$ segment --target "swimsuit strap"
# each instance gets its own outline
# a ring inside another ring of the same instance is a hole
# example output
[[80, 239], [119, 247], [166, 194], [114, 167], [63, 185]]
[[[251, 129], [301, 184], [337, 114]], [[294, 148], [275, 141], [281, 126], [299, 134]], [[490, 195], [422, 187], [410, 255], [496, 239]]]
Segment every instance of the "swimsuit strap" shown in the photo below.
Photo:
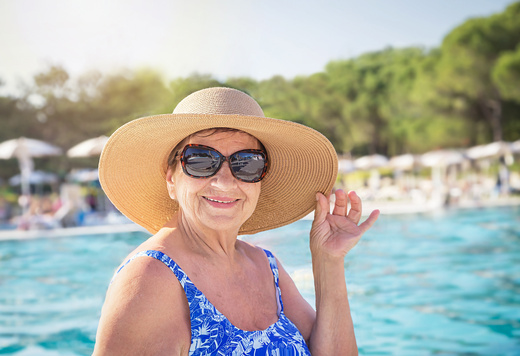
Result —
[[185, 272], [168, 256], [161, 251], [153, 250], [142, 251], [137, 253], [125, 262], [116, 272], [110, 283], [112, 283], [115, 278], [120, 271], [129, 263], [138, 257], [144, 256], [148, 256], [156, 259], [162, 262], [175, 274], [181, 285], [185, 290], [186, 281], [190, 280], [189, 279]]
[[[160, 251], [154, 250], [147, 250], [145, 251], [141, 251], [137, 253], [125, 262], [115, 273], [110, 283], [111, 284], [119, 272], [129, 263], [138, 257], [147, 256], [154, 258], [164, 263], [176, 276], [187, 295], [194, 295], [198, 290], [195, 285], [191, 281], [185, 272], [169, 256]], [[283, 305], [281, 291], [279, 284], [279, 271], [275, 256], [268, 250], [264, 249], [264, 251], [267, 256], [274, 279], [277, 297], [278, 315], [283, 311]]]
[[278, 315], [280, 315], [280, 312], [283, 311], [283, 306], [281, 290], [279, 286], [279, 270], [278, 268], [276, 259], [272, 253], [268, 250], [263, 249], [268, 258], [271, 270], [273, 274], [276, 288], [277, 296], [278, 311]]

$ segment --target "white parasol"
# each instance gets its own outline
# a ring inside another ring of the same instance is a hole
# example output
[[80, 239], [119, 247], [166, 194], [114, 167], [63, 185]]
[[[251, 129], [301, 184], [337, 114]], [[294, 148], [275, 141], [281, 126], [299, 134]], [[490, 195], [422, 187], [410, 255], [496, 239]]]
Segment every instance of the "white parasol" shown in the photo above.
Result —
[[512, 144], [508, 142], [501, 141], [497, 141], [492, 143], [472, 147], [467, 150], [466, 153], [467, 156], [472, 159], [480, 159], [496, 157], [510, 155], [512, 151]]
[[363, 156], [353, 161], [355, 169], [370, 171], [370, 176], [368, 182], [369, 187], [373, 190], [377, 190], [380, 186], [380, 173], [377, 169], [388, 165], [388, 158], [382, 155], [378, 154], [372, 154], [374, 155]]
[[[37, 170], [32, 172], [29, 176], [29, 184], [34, 185], [46, 184], [50, 184], [58, 182], [58, 175], [48, 172]], [[23, 175], [19, 174], [14, 176], [9, 179], [9, 185], [14, 186], [21, 185], [22, 181], [22, 176]]]
[[446, 150], [440, 150], [432, 151], [425, 153], [420, 157], [420, 161], [423, 166], [428, 167], [446, 167], [450, 165], [462, 163], [465, 159], [465, 157], [460, 151], [448, 149]]
[[520, 153], [520, 139], [511, 143], [511, 148], [512, 152], [516, 154]]
[[425, 153], [420, 156], [420, 160], [421, 164], [425, 167], [431, 167], [432, 182], [436, 187], [444, 186], [444, 177], [447, 171], [449, 166], [463, 163], [466, 159], [465, 155], [461, 151], [452, 149], [447, 149], [441, 150], [432, 151]]
[[86, 168], [84, 169], [74, 170], [70, 172], [67, 176], [67, 179], [72, 182], [88, 182], [100, 180], [99, 179], [98, 169], [92, 169]]
[[338, 171], [342, 173], [349, 173], [355, 171], [355, 167], [353, 161], [347, 158], [340, 158], [338, 161]]
[[105, 145], [108, 140], [108, 136], [100, 136], [98, 137], [89, 139], [82, 142], [74, 146], [67, 151], [67, 155], [70, 157], [84, 157], [95, 156], [100, 155]]
[[10, 159], [14, 158], [18, 159], [21, 173], [21, 189], [23, 195], [30, 195], [30, 185], [29, 180], [34, 167], [33, 157], [55, 156], [62, 154], [61, 148], [43, 141], [22, 137], [17, 139], [13, 139], [0, 143], [0, 159]]
[[419, 159], [417, 156], [410, 154], [403, 154], [405, 155], [401, 155], [392, 157], [388, 163], [388, 165], [392, 168], [396, 170], [409, 170], [413, 169], [416, 164], [418, 163]]
[[0, 143], [0, 159], [7, 159], [25, 157], [39, 157], [60, 155], [62, 152], [61, 148], [48, 143], [44, 141], [22, 137], [17, 139], [13, 139]]
[[388, 158], [382, 155], [378, 154], [373, 154], [375, 155], [364, 156], [359, 158], [354, 161], [354, 165], [357, 169], [364, 170], [369, 170], [378, 168], [386, 166], [388, 163]]

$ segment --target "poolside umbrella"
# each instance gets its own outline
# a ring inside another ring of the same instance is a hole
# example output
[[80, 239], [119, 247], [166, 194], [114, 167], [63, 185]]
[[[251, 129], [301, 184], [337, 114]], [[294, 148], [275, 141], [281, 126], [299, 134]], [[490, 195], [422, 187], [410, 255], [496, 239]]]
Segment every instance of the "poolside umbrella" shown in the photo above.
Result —
[[76, 145], [71, 148], [66, 152], [69, 157], [87, 157], [100, 155], [105, 145], [108, 140], [108, 136], [98, 136], [100, 137], [93, 138], [83, 141]]
[[[395, 156], [390, 159], [387, 165], [394, 170], [394, 180], [397, 185], [404, 188], [408, 189], [412, 189], [416, 185], [415, 181], [414, 168], [418, 165], [419, 161], [419, 156], [411, 154], [402, 154], [404, 155]], [[403, 173], [405, 172], [410, 172], [407, 174]]]
[[0, 159], [7, 159], [25, 157], [39, 157], [60, 155], [62, 152], [61, 148], [44, 141], [22, 137], [21, 138], [8, 140], [0, 143]]
[[520, 139], [511, 143], [511, 151], [516, 154], [520, 153]]
[[421, 155], [420, 160], [421, 164], [425, 167], [430, 167], [432, 170], [432, 181], [436, 186], [443, 185], [443, 181], [442, 177], [446, 172], [448, 167], [452, 165], [459, 164], [465, 161], [466, 157], [460, 151], [451, 149], [447, 149], [445, 150], [440, 150], [432, 151], [425, 153]]
[[370, 176], [368, 182], [371, 189], [377, 190], [380, 185], [380, 174], [378, 168], [385, 167], [388, 163], [388, 158], [382, 155], [378, 154], [372, 154], [374, 155], [364, 156], [359, 158], [354, 161], [354, 165], [356, 169], [362, 170], [366, 170], [370, 171]]
[[84, 169], [74, 170], [70, 172], [67, 176], [67, 180], [74, 182], [91, 182], [99, 180], [98, 169], [92, 169], [86, 168]]
[[18, 159], [21, 173], [21, 188], [23, 195], [30, 195], [30, 176], [34, 168], [33, 157], [55, 156], [61, 154], [62, 150], [58, 147], [49, 143], [39, 140], [22, 137], [6, 141], [0, 143], [0, 159], [10, 159], [14, 158]]
[[364, 156], [359, 158], [354, 161], [354, 165], [357, 169], [364, 170], [369, 170], [379, 168], [387, 165], [388, 163], [388, 158], [382, 155], [378, 154], [373, 154], [375, 155]]
[[512, 144], [507, 142], [501, 141], [491, 143], [472, 147], [467, 150], [466, 153], [467, 156], [472, 159], [478, 159], [498, 157], [503, 156], [510, 155], [512, 151]]
[[396, 170], [409, 170], [413, 169], [416, 164], [417, 164], [419, 160], [417, 156], [410, 154], [405, 154], [403, 155], [395, 156], [390, 159], [388, 163], [388, 165], [392, 168]]
[[425, 153], [420, 157], [420, 162], [423, 166], [428, 167], [446, 167], [450, 165], [462, 163], [465, 159], [465, 156], [459, 151], [455, 150], [438, 150]]
[[355, 167], [353, 161], [349, 159], [345, 158], [340, 158], [338, 161], [338, 171], [342, 173], [349, 173], [355, 171]]
[[[31, 172], [29, 176], [29, 184], [33, 185], [50, 184], [58, 182], [58, 177], [56, 174], [39, 170]], [[14, 186], [21, 185], [22, 181], [22, 176], [23, 175], [19, 174], [14, 176], [9, 179], [9, 185]]]

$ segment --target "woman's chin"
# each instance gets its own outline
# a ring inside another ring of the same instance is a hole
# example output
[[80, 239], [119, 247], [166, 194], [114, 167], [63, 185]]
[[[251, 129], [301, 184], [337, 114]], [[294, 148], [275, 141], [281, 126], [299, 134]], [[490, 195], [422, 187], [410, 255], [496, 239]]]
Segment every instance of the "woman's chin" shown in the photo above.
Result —
[[203, 217], [199, 220], [199, 226], [203, 226], [207, 229], [216, 231], [221, 232], [227, 232], [237, 234], [243, 224], [247, 219], [240, 219], [235, 215], [221, 214], [219, 215], [207, 215]]

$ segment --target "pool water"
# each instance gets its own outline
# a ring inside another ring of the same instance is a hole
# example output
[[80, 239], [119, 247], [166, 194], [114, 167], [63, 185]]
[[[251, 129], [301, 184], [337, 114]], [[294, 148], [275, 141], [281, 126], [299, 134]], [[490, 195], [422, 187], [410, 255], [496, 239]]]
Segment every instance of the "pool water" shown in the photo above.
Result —
[[[345, 263], [349, 296], [360, 355], [520, 355], [520, 207], [465, 210], [447, 210], [432, 214], [397, 216], [383, 216], [347, 257]], [[106, 288], [115, 269], [126, 255], [149, 236], [143, 233], [130, 233], [0, 242], [0, 355], [91, 355], [94, 346], [96, 329]], [[311, 221], [302, 220], [288, 226], [243, 238], [274, 252], [291, 274], [304, 296], [313, 304], [314, 296], [308, 237]]]

